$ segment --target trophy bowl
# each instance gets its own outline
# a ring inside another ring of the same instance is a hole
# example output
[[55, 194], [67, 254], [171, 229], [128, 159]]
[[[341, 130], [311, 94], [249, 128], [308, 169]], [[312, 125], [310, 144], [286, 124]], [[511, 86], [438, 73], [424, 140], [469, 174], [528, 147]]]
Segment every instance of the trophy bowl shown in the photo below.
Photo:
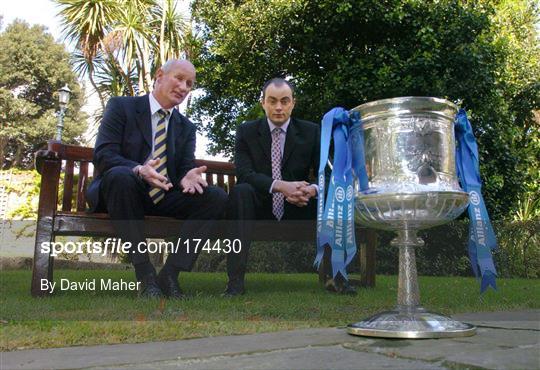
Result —
[[352, 110], [360, 113], [363, 124], [365, 163], [370, 188], [363, 191], [356, 184], [355, 199], [355, 222], [369, 227], [397, 232], [397, 236], [390, 244], [399, 247], [399, 269], [397, 307], [391, 311], [382, 312], [360, 322], [348, 325], [347, 332], [354, 335], [395, 338], [437, 338], [475, 335], [476, 327], [439, 314], [429, 312], [420, 305], [420, 298], [414, 248], [423, 245], [423, 240], [416, 236], [416, 231], [444, 224], [458, 217], [468, 207], [469, 195], [460, 188], [456, 175], [454, 121], [458, 109], [456, 105], [444, 99], [428, 97], [402, 97], [375, 101], [358, 106]]

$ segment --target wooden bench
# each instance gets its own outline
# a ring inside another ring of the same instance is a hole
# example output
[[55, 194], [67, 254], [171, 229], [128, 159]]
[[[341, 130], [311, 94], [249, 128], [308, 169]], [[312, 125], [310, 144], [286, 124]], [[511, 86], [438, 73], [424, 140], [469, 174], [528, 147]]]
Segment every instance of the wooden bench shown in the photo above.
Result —
[[[107, 213], [86, 213], [86, 190], [89, 183], [88, 169], [93, 155], [93, 148], [62, 144], [55, 141], [50, 141], [47, 149], [36, 152], [36, 168], [41, 175], [41, 182], [39, 199], [31, 291], [32, 296], [45, 296], [48, 292], [41, 290], [41, 279], [53, 280], [53, 257], [48, 253], [42, 253], [40, 246], [45, 242], [53, 242], [56, 236], [116, 236]], [[378, 239], [373, 231], [364, 230], [357, 236], [360, 252], [360, 266], [361, 274], [360, 285], [370, 287], [375, 286], [375, 247]], [[233, 163], [204, 160], [196, 160], [197, 166], [207, 165], [206, 181], [227, 191], [237, 182]], [[298, 240], [298, 231], [295, 224], [271, 222], [271, 225], [257, 224], [254, 234], [257, 240]], [[145, 230], [148, 238], [163, 238], [177, 235], [181, 220], [165, 217], [148, 216], [145, 220], [147, 226]], [[299, 237], [303, 240], [315, 242], [315, 229]], [[75, 170], [78, 166], [78, 180], [75, 188]], [[322, 279], [322, 268], [318, 276]], [[64, 174], [62, 184], [60, 177]]]

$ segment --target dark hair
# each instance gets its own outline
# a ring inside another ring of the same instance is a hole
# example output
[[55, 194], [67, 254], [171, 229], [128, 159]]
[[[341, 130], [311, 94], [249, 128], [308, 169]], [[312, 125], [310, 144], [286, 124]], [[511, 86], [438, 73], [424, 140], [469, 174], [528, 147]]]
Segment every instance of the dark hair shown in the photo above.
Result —
[[265, 98], [265, 93], [267, 88], [272, 84], [273, 84], [279, 87], [285, 84], [286, 85], [291, 89], [292, 96], [294, 99], [294, 86], [288, 81], [282, 78], [276, 77], [278, 78], [273, 78], [269, 80], [263, 85], [262, 92], [262, 100], [266, 99]]

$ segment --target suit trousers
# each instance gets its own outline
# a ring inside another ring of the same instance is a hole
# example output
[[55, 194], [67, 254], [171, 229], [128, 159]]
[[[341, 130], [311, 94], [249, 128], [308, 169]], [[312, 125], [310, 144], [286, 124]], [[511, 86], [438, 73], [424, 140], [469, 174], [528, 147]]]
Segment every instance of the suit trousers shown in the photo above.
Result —
[[[246, 270], [248, 255], [251, 242], [254, 225], [256, 220], [277, 220], [272, 213], [272, 198], [271, 194], [264, 194], [256, 191], [254, 187], [247, 183], [239, 183], [230, 192], [226, 210], [226, 217], [228, 221], [229, 229], [229, 237], [232, 239], [239, 239], [241, 242], [241, 248], [240, 253], [236, 253], [232, 252], [227, 255], [227, 271], [229, 279], [229, 283], [243, 285], [244, 277]], [[286, 202], [285, 207], [285, 212], [283, 218], [280, 222], [287, 222], [287, 220], [316, 220], [316, 208], [317, 204], [316, 199], [311, 199], [306, 207], [299, 207]]]
[[[163, 199], [155, 205], [149, 195], [150, 186], [133, 173], [131, 168], [123, 166], [118, 166], [112, 168], [103, 174], [100, 186], [100, 204], [104, 204], [109, 214], [116, 232], [123, 242], [131, 242], [130, 257], [132, 264], [150, 262], [146, 250], [141, 251], [136, 246], [146, 241], [144, 219], [145, 215], [164, 216], [187, 220], [182, 225], [179, 231], [179, 236], [183, 241], [195, 238], [204, 239], [209, 239], [214, 220], [222, 218], [227, 198], [226, 192], [219, 187], [211, 186], [205, 188], [203, 194], [185, 194], [177, 188], [167, 191]], [[171, 263], [180, 270], [185, 271], [191, 270], [197, 258], [197, 254], [193, 252], [193, 248], [188, 251], [183, 243], [178, 243], [181, 247], [177, 250], [170, 251], [169, 258]]]

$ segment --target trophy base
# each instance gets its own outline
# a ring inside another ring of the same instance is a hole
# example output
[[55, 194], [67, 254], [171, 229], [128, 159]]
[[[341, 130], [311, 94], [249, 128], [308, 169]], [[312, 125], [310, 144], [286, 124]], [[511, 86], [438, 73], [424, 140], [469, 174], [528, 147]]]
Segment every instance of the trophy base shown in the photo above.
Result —
[[361, 336], [389, 338], [417, 339], [438, 338], [466, 337], [475, 335], [476, 331], [476, 327], [470, 324], [460, 322], [439, 314], [429, 312], [422, 308], [417, 308], [413, 310], [399, 310], [387, 311], [376, 314], [362, 321], [347, 326], [347, 333], [352, 335]]

